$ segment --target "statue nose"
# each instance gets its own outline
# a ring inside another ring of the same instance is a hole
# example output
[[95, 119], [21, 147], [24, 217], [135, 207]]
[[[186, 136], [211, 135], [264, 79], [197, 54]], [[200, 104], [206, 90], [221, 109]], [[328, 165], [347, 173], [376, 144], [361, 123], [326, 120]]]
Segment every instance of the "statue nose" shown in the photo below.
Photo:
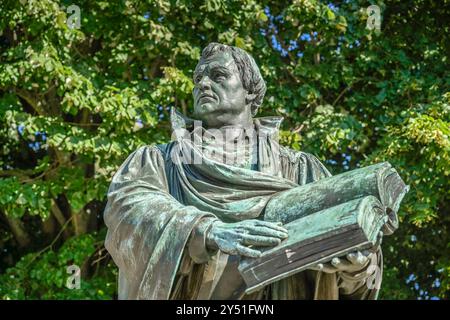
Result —
[[199, 82], [198, 84], [200, 89], [204, 90], [212, 88], [211, 87], [211, 82], [209, 78], [210, 77], [204, 76]]

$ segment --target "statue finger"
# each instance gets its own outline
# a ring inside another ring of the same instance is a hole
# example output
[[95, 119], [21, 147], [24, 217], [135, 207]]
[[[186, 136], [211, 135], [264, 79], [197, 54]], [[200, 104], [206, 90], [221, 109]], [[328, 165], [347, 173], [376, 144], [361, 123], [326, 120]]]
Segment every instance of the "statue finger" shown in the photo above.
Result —
[[237, 255], [238, 253], [238, 252], [236, 248], [232, 243], [220, 242], [218, 244], [219, 250], [227, 254], [232, 255]]
[[348, 260], [353, 264], [361, 265], [365, 264], [367, 260], [367, 256], [360, 251], [357, 251], [347, 254], [347, 260]]
[[359, 251], [355, 251], [357, 252], [354, 252], [347, 254], [347, 260], [349, 260], [353, 265], [357, 265], [361, 266], [365, 265], [368, 260], [368, 257], [363, 254]]
[[266, 246], [275, 246], [279, 244], [280, 244], [281, 240], [279, 238], [263, 236], [245, 235], [244, 234], [241, 238], [241, 243], [245, 245]]
[[357, 253], [357, 259], [356, 259], [358, 264], [361, 265], [365, 265], [368, 261], [369, 260], [368, 256], [366, 256], [359, 251]]
[[286, 228], [282, 226], [282, 225], [279, 221], [278, 223], [270, 222], [257, 220], [259, 221], [256, 223], [255, 224], [256, 226], [265, 227], [278, 231], [286, 233], [288, 232]]
[[241, 256], [245, 256], [253, 258], [258, 258], [261, 256], [261, 252], [257, 250], [246, 247], [242, 245], [238, 244], [236, 247], [236, 248], [238, 252]]
[[331, 265], [336, 267], [340, 266], [342, 262], [340, 258], [336, 257], [335, 257], [331, 260], [330, 264], [331, 262]]
[[320, 263], [318, 264], [313, 266], [307, 269], [323, 272], [328, 273], [334, 273], [340, 270], [333, 266], [329, 263]]
[[353, 252], [346, 255], [348, 261], [349, 260], [352, 264], [356, 264], [357, 262], [357, 252]]
[[350, 268], [352, 264], [348, 261], [345, 261], [348, 259], [345, 259], [336, 257], [332, 259], [330, 263], [331, 265], [339, 270], [342, 270]]
[[288, 237], [288, 234], [289, 233], [276, 230], [266, 227], [261, 226], [259, 227], [253, 226], [248, 228], [251, 234], [256, 235], [266, 236], [275, 237], [282, 239], [284, 239]]

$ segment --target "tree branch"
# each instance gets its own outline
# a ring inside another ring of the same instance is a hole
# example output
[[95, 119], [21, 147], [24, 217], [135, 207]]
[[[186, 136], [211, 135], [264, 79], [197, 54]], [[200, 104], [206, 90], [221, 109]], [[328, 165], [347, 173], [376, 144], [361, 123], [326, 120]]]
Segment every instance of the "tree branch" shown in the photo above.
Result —
[[34, 97], [27, 91], [21, 89], [15, 88], [14, 87], [14, 92], [21, 98], [25, 100], [33, 109], [37, 114], [42, 116], [46, 114], [45, 113], [44, 110], [40, 107], [36, 101], [35, 97]]

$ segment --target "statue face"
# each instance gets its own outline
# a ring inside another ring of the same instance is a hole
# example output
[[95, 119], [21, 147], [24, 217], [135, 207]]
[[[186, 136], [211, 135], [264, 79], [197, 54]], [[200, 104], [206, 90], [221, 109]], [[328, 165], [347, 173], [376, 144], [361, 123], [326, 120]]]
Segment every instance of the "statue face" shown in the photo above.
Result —
[[206, 127], [213, 127], [217, 128], [226, 125], [234, 125], [239, 124], [243, 125], [251, 119], [251, 105], [246, 103], [247, 92], [244, 88], [240, 77], [238, 69], [230, 53], [220, 52], [206, 59], [201, 59], [194, 73], [194, 79], [195, 87], [193, 91], [194, 105], [194, 111], [196, 118], [202, 121]]

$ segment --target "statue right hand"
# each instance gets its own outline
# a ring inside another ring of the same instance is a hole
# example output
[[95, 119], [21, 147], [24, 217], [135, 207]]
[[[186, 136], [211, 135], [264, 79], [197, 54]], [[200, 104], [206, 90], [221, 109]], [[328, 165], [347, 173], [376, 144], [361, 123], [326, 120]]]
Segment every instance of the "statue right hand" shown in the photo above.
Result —
[[275, 246], [288, 237], [288, 231], [280, 225], [282, 223], [275, 223], [258, 220], [245, 220], [234, 223], [226, 223], [219, 221], [214, 222], [207, 236], [207, 243], [208, 247], [221, 250], [223, 252], [232, 255], [239, 255], [256, 258], [261, 257], [261, 252], [254, 247], [262, 247]]

